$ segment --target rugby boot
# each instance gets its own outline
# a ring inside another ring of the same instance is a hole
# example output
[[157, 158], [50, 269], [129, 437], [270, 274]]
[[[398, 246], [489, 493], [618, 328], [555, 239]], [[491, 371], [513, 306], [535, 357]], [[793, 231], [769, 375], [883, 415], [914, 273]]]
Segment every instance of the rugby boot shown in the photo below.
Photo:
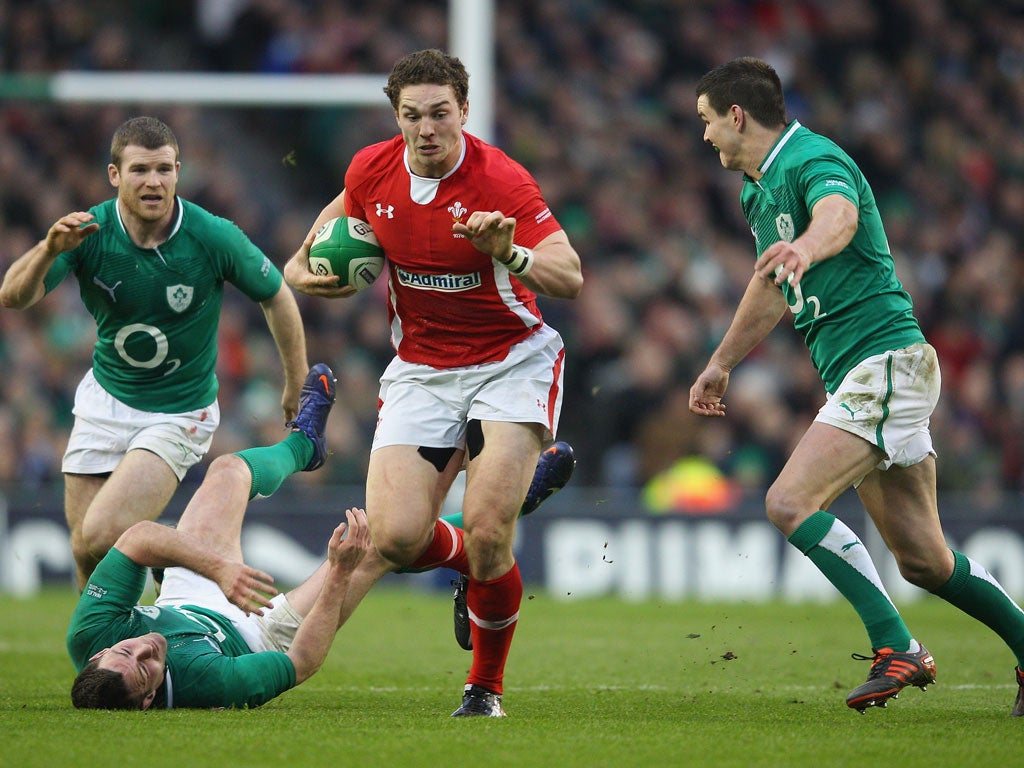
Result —
[[476, 716], [491, 717], [507, 717], [502, 705], [502, 696], [475, 684], [470, 684], [465, 687], [462, 704], [456, 711], [452, 713], [451, 717], [472, 717]]
[[847, 705], [863, 714], [867, 708], [875, 706], [884, 708], [890, 698], [895, 699], [903, 688], [909, 685], [918, 686], [923, 692], [928, 684], [934, 684], [936, 668], [931, 653], [922, 645], [917, 652], [896, 652], [889, 648], [874, 650], [874, 657], [852, 654], [853, 658], [860, 660], [873, 660], [866, 682], [855, 689], [846, 697]]
[[336, 379], [330, 367], [319, 362], [310, 369], [300, 392], [299, 409], [295, 419], [287, 423], [289, 427], [303, 431], [312, 442], [314, 447], [313, 455], [303, 471], [307, 472], [315, 470], [323, 465], [327, 456], [327, 448], [324, 434], [327, 419], [336, 398]]

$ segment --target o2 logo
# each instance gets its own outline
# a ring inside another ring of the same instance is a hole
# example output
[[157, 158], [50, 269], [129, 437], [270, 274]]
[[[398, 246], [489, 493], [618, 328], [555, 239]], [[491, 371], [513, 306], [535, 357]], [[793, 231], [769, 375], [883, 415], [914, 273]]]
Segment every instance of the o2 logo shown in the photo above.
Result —
[[[181, 364], [180, 359], [167, 360], [168, 346], [168, 341], [166, 336], [160, 329], [150, 325], [136, 323], [125, 326], [119, 330], [114, 340], [114, 346], [119, 356], [130, 366], [143, 369], [153, 369], [167, 362], [170, 367], [163, 375], [168, 375], [174, 372]], [[126, 346], [130, 337], [138, 333], [147, 335], [153, 340], [155, 347], [153, 356], [146, 360], [137, 359], [128, 352]]]

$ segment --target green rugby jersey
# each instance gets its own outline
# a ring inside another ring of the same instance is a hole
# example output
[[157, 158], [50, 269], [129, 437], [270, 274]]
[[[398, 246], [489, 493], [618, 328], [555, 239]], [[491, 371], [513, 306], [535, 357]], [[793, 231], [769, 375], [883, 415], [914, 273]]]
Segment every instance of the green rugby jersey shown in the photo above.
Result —
[[794, 122], [789, 124], [760, 166], [761, 177], [757, 182], [746, 174], [741, 192], [741, 206], [754, 235], [758, 255], [778, 240], [793, 241], [809, 227], [812, 207], [822, 198], [837, 193], [849, 199], [858, 209], [858, 229], [852, 240], [839, 254], [810, 266], [795, 289], [787, 282], [782, 287], [797, 330], [804, 337], [813, 362], [829, 393], [836, 390], [848, 371], [870, 356], [924, 341], [910, 297], [895, 274], [895, 266], [872, 191], [861, 171], [850, 157], [832, 141]]
[[71, 272], [75, 272], [83, 302], [97, 324], [97, 340], [92, 357], [96, 379], [113, 397], [139, 410], [162, 413], [181, 413], [205, 407], [215, 400], [218, 386], [215, 371], [218, 326], [225, 281], [233, 284], [256, 303], [270, 298], [281, 288], [282, 274], [233, 222], [213, 215], [193, 203], [177, 198], [177, 217], [168, 240], [154, 248], [140, 248], [130, 239], [120, 218], [114, 198], [91, 209], [100, 228], [75, 249], [59, 255], [45, 277], [45, 291], [50, 292]]
[[137, 605], [145, 586], [146, 570], [113, 547], [96, 568], [73, 613], [66, 639], [68, 652], [77, 671], [81, 671], [94, 654], [125, 639], [157, 631], [167, 639], [167, 664], [164, 684], [158, 692], [153, 707], [182, 708], [251, 707], [262, 705], [295, 685], [295, 667], [286, 654], [274, 651], [252, 652], [229, 620], [215, 612], [195, 606], [158, 607]]

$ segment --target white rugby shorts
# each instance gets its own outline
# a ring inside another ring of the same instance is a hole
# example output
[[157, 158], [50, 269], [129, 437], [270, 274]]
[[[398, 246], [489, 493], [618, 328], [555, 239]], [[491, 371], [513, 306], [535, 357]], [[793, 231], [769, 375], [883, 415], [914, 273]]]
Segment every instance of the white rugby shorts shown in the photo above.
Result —
[[378, 419], [371, 450], [393, 445], [410, 445], [443, 448], [466, 448], [466, 424], [471, 420], [542, 424], [547, 442], [555, 438], [562, 403], [564, 345], [558, 332], [546, 325], [512, 347], [506, 358], [496, 362], [449, 369], [438, 369], [427, 365], [407, 363], [395, 356], [381, 377]]
[[941, 386], [941, 375], [935, 350], [930, 344], [920, 343], [909, 347], [869, 357], [850, 371], [816, 416], [815, 421], [826, 423], [861, 437], [884, 451], [885, 457], [875, 468], [885, 470], [893, 465], [904, 467], [915, 465], [930, 455], [935, 456], [929, 429], [930, 417], [937, 403]]
[[78, 474], [102, 474], [112, 472], [130, 449], [144, 449], [156, 454], [168, 464], [180, 481], [188, 469], [200, 461], [207, 454], [220, 419], [219, 403], [215, 401], [204, 408], [181, 414], [154, 413], [135, 409], [116, 399], [99, 384], [90, 368], [76, 390], [73, 412], [75, 419], [62, 464], [62, 472]]
[[215, 582], [183, 567], [171, 567], [166, 569], [159, 596], [154, 605], [168, 607], [195, 606], [216, 612], [231, 622], [253, 652], [270, 651], [286, 652], [290, 647], [302, 619], [290, 605], [284, 592], [271, 599], [272, 608], [263, 610], [265, 615], [247, 614], [230, 602]]

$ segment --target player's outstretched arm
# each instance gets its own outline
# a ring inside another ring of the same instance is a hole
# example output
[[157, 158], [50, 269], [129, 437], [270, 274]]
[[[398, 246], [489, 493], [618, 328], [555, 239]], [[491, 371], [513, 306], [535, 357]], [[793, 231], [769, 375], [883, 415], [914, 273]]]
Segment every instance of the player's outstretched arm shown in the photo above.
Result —
[[328, 568], [319, 595], [299, 628], [288, 653], [296, 669], [296, 685], [311, 677], [321, 666], [343, 621], [341, 615], [352, 574], [372, 545], [365, 511], [357, 508], [346, 509], [346, 522], [340, 524], [333, 532], [328, 547]]
[[79, 211], [68, 214], [53, 224], [47, 232], [47, 236], [15, 261], [7, 271], [0, 287], [0, 306], [19, 309], [27, 308], [40, 300], [45, 293], [44, 280], [46, 274], [60, 253], [74, 249], [87, 237], [99, 229], [99, 225], [93, 222], [94, 216], [90, 213]]
[[730, 371], [761, 342], [779, 322], [787, 309], [786, 301], [781, 291], [772, 281], [755, 274], [750, 281], [727, 331], [704, 371], [700, 375], [690, 390], [689, 405], [690, 412], [706, 416], [725, 416], [725, 404], [721, 402], [728, 384]]
[[295, 298], [291, 290], [286, 284], [282, 284], [277, 293], [269, 299], [261, 303], [269, 329], [274, 340], [284, 370], [284, 386], [281, 403], [286, 423], [292, 421], [297, 414], [300, 391], [309, 369], [303, 323]]
[[197, 537], [189, 533], [151, 521], [142, 521], [132, 526], [118, 538], [115, 548], [138, 565], [148, 567], [184, 567], [210, 579], [216, 583], [232, 603], [248, 613], [262, 614], [262, 608], [271, 606], [269, 598], [277, 593], [270, 575], [242, 563], [225, 558]]

